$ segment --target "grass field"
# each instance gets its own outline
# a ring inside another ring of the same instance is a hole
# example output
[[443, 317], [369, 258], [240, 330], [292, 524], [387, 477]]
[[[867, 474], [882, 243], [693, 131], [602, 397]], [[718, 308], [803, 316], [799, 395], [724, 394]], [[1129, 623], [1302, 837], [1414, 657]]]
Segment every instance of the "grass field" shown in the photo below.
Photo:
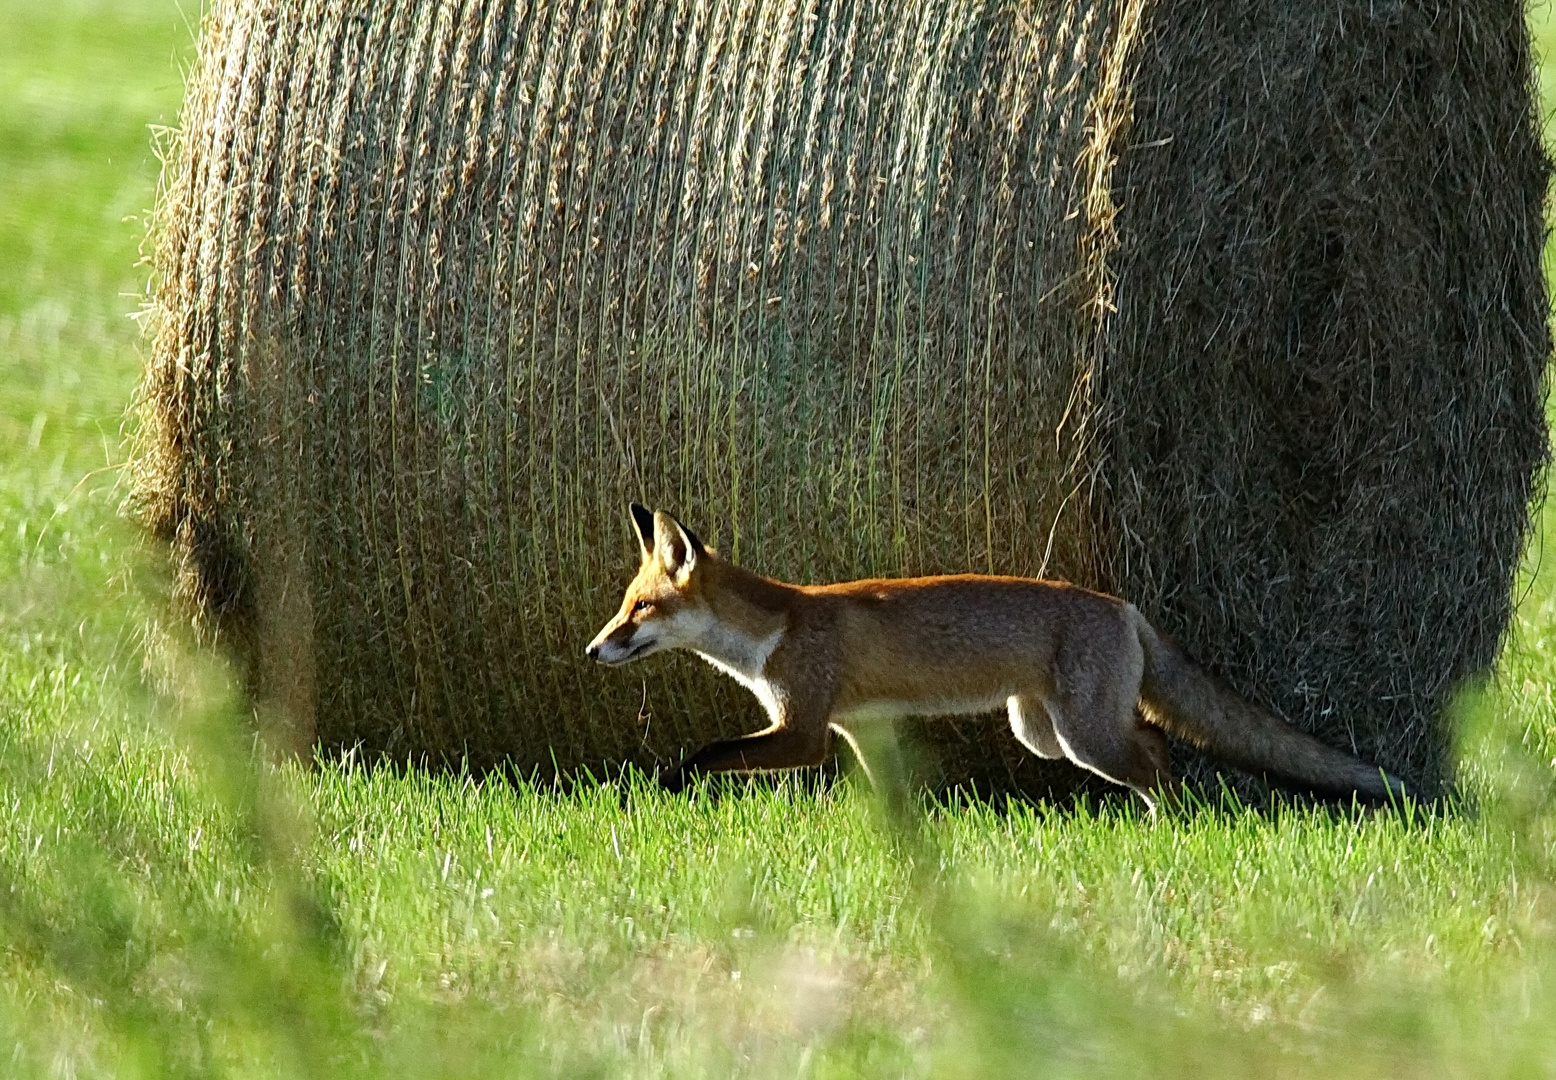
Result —
[[[139, 372], [135, 312], [146, 277], [135, 261], [158, 172], [147, 125], [174, 123], [192, 31], [172, 0], [0, 0], [0, 614], [0, 972], [0, 1074], [11, 1076], [1028, 1076], [1522, 1076], [1556, 1074], [1556, 561], [1540, 559], [1556, 522], [1548, 513], [1522, 585], [1517, 637], [1488, 691], [1464, 702], [1463, 773], [1476, 810], [1409, 817], [1295, 810], [1260, 815], [1223, 807], [1150, 823], [1126, 803], [1076, 809], [938, 807], [917, 839], [891, 835], [860, 790], [756, 789], [714, 801], [671, 798], [628, 780], [562, 795], [508, 784], [330, 766], [315, 772], [268, 767], [244, 739], [229, 686], [215, 661], [187, 651], [167, 666], [162, 693], [147, 688], [140, 631], [158, 602], [157, 574], [119, 518], [122, 416]], [[1556, 27], [1543, 7], [1530, 16], [1556, 56]]]

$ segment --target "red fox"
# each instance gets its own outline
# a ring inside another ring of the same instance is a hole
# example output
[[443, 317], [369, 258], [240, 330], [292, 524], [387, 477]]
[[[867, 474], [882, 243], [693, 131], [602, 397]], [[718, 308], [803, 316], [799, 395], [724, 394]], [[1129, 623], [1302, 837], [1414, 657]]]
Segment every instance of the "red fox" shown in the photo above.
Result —
[[1151, 808], [1177, 794], [1165, 736], [1172, 735], [1239, 767], [1337, 794], [1355, 793], [1375, 802], [1405, 794], [1400, 781], [1295, 729], [1200, 671], [1129, 602], [1063, 582], [975, 575], [863, 580], [823, 586], [796, 586], [751, 573], [721, 558], [672, 515], [630, 506], [643, 558], [618, 612], [587, 647], [587, 657], [613, 667], [668, 649], [688, 648], [753, 691], [769, 715], [771, 725], [756, 734], [707, 745], [659, 778], [675, 791], [697, 775], [722, 771], [774, 770], [821, 764], [835, 732], [859, 749], [850, 729], [895, 718], [1007, 711], [1012, 732], [1025, 747], [1043, 758], [1064, 758], [1139, 793]]

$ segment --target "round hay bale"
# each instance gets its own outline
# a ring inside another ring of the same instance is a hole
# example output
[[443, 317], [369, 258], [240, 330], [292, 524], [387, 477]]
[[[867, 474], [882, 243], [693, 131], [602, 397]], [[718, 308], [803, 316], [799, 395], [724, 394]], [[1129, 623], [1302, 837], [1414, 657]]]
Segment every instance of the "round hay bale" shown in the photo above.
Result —
[[[211, 7], [159, 204], [153, 342], [144, 388], [136, 491], [145, 517], [177, 552], [179, 596], [202, 629], [242, 656], [260, 701], [304, 743], [547, 774], [655, 761], [761, 723], [745, 691], [688, 658], [604, 673], [581, 656], [634, 567], [626, 502], [672, 506], [735, 560], [795, 581], [972, 569], [1062, 577], [1126, 594], [1242, 691], [1429, 789], [1446, 775], [1441, 707], [1452, 686], [1495, 656], [1543, 443], [1541, 384], [1547, 345], [1539, 259], [1546, 164], [1536, 137], [1521, 9], [1511, 3], [1263, 9], [1136, 0], [794, 4], [779, 0], [220, 0]], [[1020, 753], [997, 720], [919, 727], [936, 781], [1034, 789], [1072, 784], [1074, 773]]]

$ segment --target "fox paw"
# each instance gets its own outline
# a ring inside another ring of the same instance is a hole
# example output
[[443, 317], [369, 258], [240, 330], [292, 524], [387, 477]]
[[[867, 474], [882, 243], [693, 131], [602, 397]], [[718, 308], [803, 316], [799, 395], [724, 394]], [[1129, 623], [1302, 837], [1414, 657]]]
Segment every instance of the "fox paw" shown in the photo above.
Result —
[[677, 765], [672, 767], [659, 769], [656, 775], [656, 782], [660, 788], [672, 794], [681, 794], [686, 788], [690, 779], [682, 765]]

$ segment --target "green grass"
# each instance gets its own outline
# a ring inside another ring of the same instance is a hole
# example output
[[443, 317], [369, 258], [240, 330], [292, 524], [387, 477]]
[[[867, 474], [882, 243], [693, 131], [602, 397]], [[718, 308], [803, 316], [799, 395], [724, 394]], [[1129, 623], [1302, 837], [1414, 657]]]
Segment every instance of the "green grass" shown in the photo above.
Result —
[[[559, 793], [506, 783], [332, 766], [313, 771], [269, 766], [246, 738], [221, 665], [174, 642], [155, 680], [144, 675], [142, 631], [158, 604], [156, 578], [118, 517], [121, 419], [137, 378], [138, 245], [158, 174], [146, 126], [175, 119], [190, 30], [171, 1], [0, 3], [0, 583], [0, 1048], [0, 1074], [22, 1076], [1098, 1076], [1518, 1076], [1556, 1072], [1555, 984], [1556, 570], [1535, 545], [1514, 642], [1489, 693], [1465, 703], [1464, 772], [1476, 809], [1408, 817], [1296, 809], [1261, 815], [1223, 806], [1153, 823], [1126, 803], [1071, 809], [958, 805], [935, 808], [918, 839], [893, 835], [857, 788], [756, 787], [693, 800], [670, 798], [631, 779]], [[1555, 46], [1543, 7], [1532, 18]]]

